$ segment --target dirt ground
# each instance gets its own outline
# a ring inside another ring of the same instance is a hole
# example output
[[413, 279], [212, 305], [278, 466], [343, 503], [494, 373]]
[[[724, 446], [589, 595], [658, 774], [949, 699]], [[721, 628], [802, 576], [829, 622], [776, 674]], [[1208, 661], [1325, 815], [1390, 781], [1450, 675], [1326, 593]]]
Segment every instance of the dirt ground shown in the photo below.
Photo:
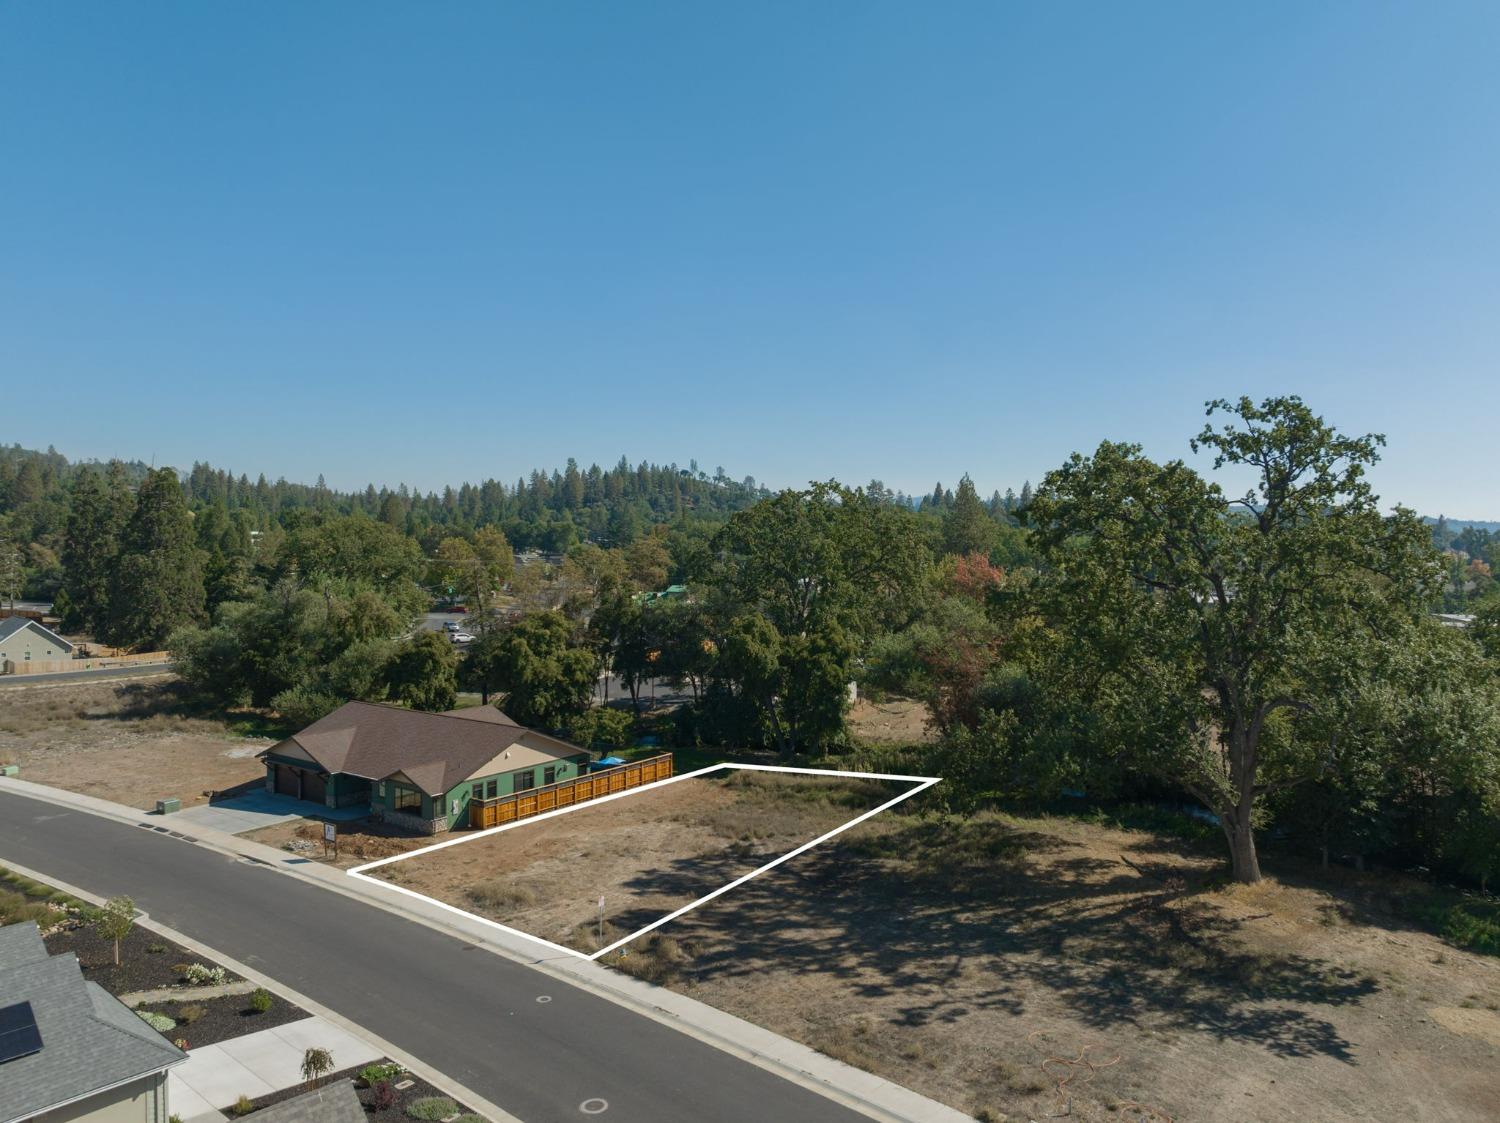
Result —
[[605, 896], [605, 943], [657, 919], [843, 823], [899, 793], [906, 785], [824, 778], [737, 772], [683, 781], [497, 833], [372, 871], [401, 885], [554, 942], [588, 952], [598, 949], [598, 898]]
[[1148, 834], [1112, 830], [1067, 820], [1019, 819], [989, 814], [962, 822], [899, 813], [880, 817], [679, 919], [606, 960], [988, 1120], [1116, 1119], [1164, 1121], [1409, 1120], [1452, 1122], [1500, 1119], [1500, 960], [1462, 952], [1401, 922], [1388, 911], [1390, 882], [1352, 874], [1319, 884], [1286, 876], [1254, 887], [1223, 886], [1218, 859]]
[[164, 796], [176, 796], [187, 806], [207, 802], [207, 792], [227, 790], [263, 778], [264, 770], [254, 754], [271, 743], [268, 739], [233, 736], [221, 722], [184, 716], [178, 710], [175, 680], [167, 675], [135, 680], [96, 680], [91, 682], [0, 687], [0, 762], [19, 764], [20, 778], [149, 810]]
[[338, 822], [338, 855], [325, 855], [322, 822], [312, 816], [307, 820], [285, 823], [246, 832], [241, 837], [280, 849], [292, 850], [316, 861], [343, 869], [430, 845], [441, 840], [430, 836], [414, 834], [371, 819]]
[[929, 724], [929, 711], [922, 702], [901, 698], [890, 698], [877, 703], [861, 698], [851, 709], [847, 719], [851, 733], [856, 740], [873, 743], [917, 744], [932, 742], [935, 736]]

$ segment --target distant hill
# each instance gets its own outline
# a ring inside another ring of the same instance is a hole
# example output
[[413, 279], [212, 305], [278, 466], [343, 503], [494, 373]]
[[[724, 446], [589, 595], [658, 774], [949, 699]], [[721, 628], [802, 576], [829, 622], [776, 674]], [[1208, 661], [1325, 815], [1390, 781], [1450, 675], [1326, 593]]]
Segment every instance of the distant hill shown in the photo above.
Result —
[[1430, 525], [1436, 525], [1441, 519], [1448, 529], [1456, 533], [1468, 528], [1473, 528], [1493, 533], [1500, 530], [1500, 521], [1470, 520], [1455, 519], [1440, 515], [1436, 517], [1424, 516], [1422, 521]]

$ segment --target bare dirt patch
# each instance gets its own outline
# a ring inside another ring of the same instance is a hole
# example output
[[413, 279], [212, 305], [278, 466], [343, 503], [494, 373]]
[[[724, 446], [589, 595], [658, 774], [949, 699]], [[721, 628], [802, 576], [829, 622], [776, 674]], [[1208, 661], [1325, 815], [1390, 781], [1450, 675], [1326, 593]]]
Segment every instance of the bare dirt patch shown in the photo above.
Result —
[[903, 698], [890, 698], [877, 703], [861, 698], [850, 710], [847, 720], [850, 731], [855, 738], [868, 743], [921, 744], [932, 742], [936, 738], [930, 724], [930, 712], [922, 702]]
[[340, 868], [348, 868], [431, 845], [437, 840], [430, 836], [411, 833], [373, 819], [339, 822], [337, 826], [338, 842], [336, 855], [325, 853], [322, 822], [317, 820], [315, 810], [306, 820], [278, 824], [243, 833], [240, 837], [277, 848], [296, 852], [304, 857]]
[[1040, 1119], [1063, 1114], [1079, 1120], [1342, 1121], [1386, 1119], [1456, 1122], [1500, 1117], [1500, 1048], [1485, 1034], [1492, 1005], [1500, 1008], [1500, 961], [1458, 951], [1374, 905], [1367, 885], [1287, 881], [1223, 888], [1219, 858], [1155, 836], [1060, 820], [983, 815], [964, 821], [897, 813], [881, 816], [681, 918], [602, 962], [652, 979], [985, 1119]]
[[397, 884], [540, 937], [589, 953], [598, 949], [598, 898], [605, 896], [605, 941], [632, 932], [893, 797], [910, 785], [873, 781], [743, 772], [680, 781], [522, 826], [370, 871]]
[[169, 677], [149, 680], [7, 686], [0, 690], [0, 761], [20, 765], [20, 778], [144, 809], [153, 809], [157, 798], [178, 796], [185, 806], [207, 802], [206, 792], [228, 790], [263, 777], [264, 769], [254, 754], [271, 743], [268, 739], [233, 736], [223, 722], [184, 714], [176, 682]]

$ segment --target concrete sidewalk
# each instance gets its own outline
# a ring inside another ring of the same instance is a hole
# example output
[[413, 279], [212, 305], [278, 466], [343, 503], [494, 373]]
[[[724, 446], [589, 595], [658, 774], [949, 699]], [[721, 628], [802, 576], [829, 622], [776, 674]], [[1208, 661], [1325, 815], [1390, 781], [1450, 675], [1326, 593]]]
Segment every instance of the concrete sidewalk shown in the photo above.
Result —
[[343, 870], [182, 820], [182, 815], [155, 816], [103, 800], [14, 779], [2, 779], [0, 784], [48, 802], [88, 811], [145, 828], [161, 829], [166, 824], [203, 844], [317, 884], [450, 934], [581, 988], [824, 1095], [870, 1117], [892, 1123], [972, 1123], [972, 1117], [887, 1080], [828, 1057], [790, 1039], [678, 993], [624, 975], [577, 956], [556, 952], [433, 904], [350, 876]]
[[316, 1016], [211, 1045], [190, 1049], [188, 1061], [168, 1071], [168, 1102], [172, 1114], [186, 1123], [219, 1123], [226, 1118], [218, 1109], [231, 1107], [241, 1095], [254, 1099], [302, 1084], [301, 1067], [305, 1051], [312, 1046], [329, 1050], [337, 1071], [381, 1061], [383, 1053], [354, 1035]]

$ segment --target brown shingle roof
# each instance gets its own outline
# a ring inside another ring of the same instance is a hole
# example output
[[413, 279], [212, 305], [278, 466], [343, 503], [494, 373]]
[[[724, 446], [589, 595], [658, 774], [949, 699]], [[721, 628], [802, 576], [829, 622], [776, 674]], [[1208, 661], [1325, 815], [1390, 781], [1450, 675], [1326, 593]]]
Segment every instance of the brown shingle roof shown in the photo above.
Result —
[[518, 723], [491, 705], [481, 705], [446, 711], [443, 716], [456, 717], [465, 719], [515, 727], [519, 727]]
[[[329, 773], [345, 773], [372, 780], [383, 780], [400, 771], [427, 794], [444, 794], [524, 736], [533, 748], [562, 757], [586, 751], [516, 724], [495, 710], [496, 718], [422, 712], [386, 705], [354, 701], [346, 704], [279, 744], [294, 743]], [[278, 744], [260, 754], [277, 752]]]

